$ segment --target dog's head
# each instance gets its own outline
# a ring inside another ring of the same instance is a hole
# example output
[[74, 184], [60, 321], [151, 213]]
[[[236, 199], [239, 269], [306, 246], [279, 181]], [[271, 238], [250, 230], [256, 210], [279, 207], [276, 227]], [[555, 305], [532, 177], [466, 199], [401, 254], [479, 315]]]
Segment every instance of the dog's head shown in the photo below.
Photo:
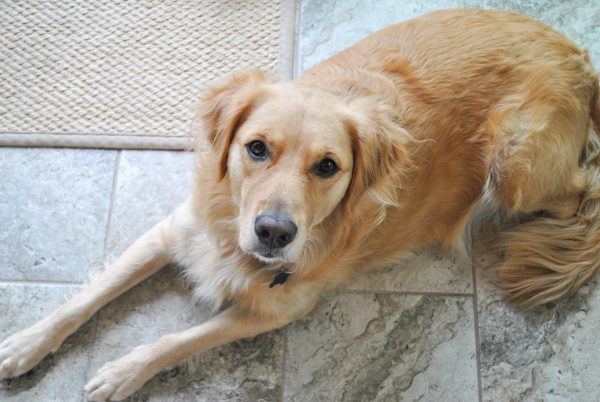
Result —
[[402, 133], [390, 135], [388, 126], [394, 122], [382, 122], [383, 111], [371, 102], [357, 100], [350, 103], [328, 93], [294, 83], [271, 83], [263, 73], [254, 71], [235, 75], [220, 85], [208, 90], [202, 99], [199, 115], [205, 138], [210, 145], [214, 157], [216, 180], [221, 181], [227, 176], [231, 187], [231, 197], [238, 210], [239, 233], [237, 240], [242, 251], [268, 263], [296, 262], [317, 226], [330, 217], [345, 219], [357, 209], [360, 198], [370, 189], [377, 189], [375, 197], [381, 203], [393, 203], [399, 186], [396, 180], [406, 160]]

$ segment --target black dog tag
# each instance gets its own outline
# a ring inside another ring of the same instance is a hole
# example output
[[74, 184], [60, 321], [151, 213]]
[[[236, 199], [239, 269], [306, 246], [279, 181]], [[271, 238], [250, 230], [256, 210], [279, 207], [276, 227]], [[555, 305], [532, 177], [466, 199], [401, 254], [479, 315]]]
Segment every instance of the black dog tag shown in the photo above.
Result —
[[281, 284], [285, 284], [290, 274], [290, 273], [284, 271], [280, 271], [274, 276], [272, 281], [269, 286], [269, 288], [271, 288], [277, 285]]

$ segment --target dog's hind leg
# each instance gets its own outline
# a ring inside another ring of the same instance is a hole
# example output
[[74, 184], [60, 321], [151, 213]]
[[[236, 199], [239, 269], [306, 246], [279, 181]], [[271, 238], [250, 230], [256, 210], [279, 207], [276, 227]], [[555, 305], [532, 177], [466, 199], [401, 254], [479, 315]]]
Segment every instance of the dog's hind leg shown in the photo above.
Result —
[[0, 378], [12, 377], [20, 375], [28, 371], [41, 361], [47, 354], [56, 350], [68, 336], [74, 332], [95, 313], [102, 307], [129, 289], [156, 272], [171, 261], [169, 250], [172, 239], [173, 216], [170, 216], [156, 225], [137, 240], [111, 265], [96, 279], [45, 319], [26, 329], [16, 333], [0, 344]]
[[497, 130], [494, 157], [490, 180], [493, 197], [513, 212], [522, 212], [526, 213], [543, 211], [549, 216], [559, 218], [567, 218], [575, 215], [580, 204], [582, 193], [589, 186], [589, 181], [580, 161], [587, 137], [588, 121], [587, 116], [569, 117], [567, 112], [551, 111], [532, 113], [526, 111], [512, 112]]
[[586, 105], [587, 98], [582, 97], [580, 107], [569, 112], [552, 110], [547, 106], [549, 119], [537, 125], [540, 130], [532, 132], [515, 145], [514, 152], [506, 152], [498, 171], [500, 178], [496, 193], [511, 209], [524, 212], [543, 210], [546, 215], [516, 227], [504, 235], [505, 263], [499, 268], [499, 276], [508, 298], [526, 307], [542, 304], [572, 294], [600, 269], [600, 169], [594, 159], [593, 145], [596, 141], [587, 138], [591, 120], [596, 121], [600, 110], [595, 98], [591, 98], [592, 108]]

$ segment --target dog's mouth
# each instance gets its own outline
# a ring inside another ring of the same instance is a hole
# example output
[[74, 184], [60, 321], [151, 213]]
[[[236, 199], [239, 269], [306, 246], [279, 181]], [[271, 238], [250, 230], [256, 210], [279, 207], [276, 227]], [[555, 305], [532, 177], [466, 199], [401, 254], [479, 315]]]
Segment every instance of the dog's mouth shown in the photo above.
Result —
[[286, 261], [281, 250], [273, 249], [258, 249], [260, 250], [255, 250], [250, 253], [261, 261], [270, 264], [281, 263]]

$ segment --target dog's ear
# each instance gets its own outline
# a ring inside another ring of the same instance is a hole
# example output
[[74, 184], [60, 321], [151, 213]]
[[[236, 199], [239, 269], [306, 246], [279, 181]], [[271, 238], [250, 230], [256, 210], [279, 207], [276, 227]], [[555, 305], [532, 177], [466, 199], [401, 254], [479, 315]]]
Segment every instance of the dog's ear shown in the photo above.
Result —
[[[358, 211], [358, 202], [366, 195], [380, 206], [383, 213], [386, 206], [397, 206], [399, 203], [404, 174], [411, 164], [406, 145], [412, 141], [411, 135], [398, 124], [397, 114], [392, 108], [379, 104], [375, 101], [366, 98], [353, 101], [345, 114], [345, 125], [352, 142], [353, 156], [354, 163], [352, 177], [343, 200], [343, 207], [346, 212]], [[378, 218], [383, 219], [383, 215]]]
[[201, 147], [208, 143], [217, 160], [217, 171], [218, 179], [222, 180], [226, 173], [229, 148], [237, 130], [248, 117], [264, 93], [261, 85], [270, 81], [266, 74], [257, 70], [252, 70], [233, 75], [221, 83], [206, 90], [201, 98], [194, 122], [199, 124], [200, 133], [197, 144]]

